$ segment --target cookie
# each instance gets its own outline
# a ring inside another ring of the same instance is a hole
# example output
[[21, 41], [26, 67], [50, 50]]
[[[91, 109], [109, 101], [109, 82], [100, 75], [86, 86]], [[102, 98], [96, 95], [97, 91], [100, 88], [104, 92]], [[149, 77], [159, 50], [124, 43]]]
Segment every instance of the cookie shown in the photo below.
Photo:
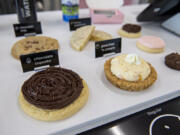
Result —
[[88, 99], [89, 92], [88, 87], [85, 81], [80, 78], [79, 75], [72, 71], [67, 69], [51, 67], [46, 70], [39, 72], [35, 74], [26, 81], [24, 83], [21, 89], [21, 91], [19, 97], [19, 103], [22, 110], [27, 114], [33, 118], [36, 119], [44, 121], [54, 121], [61, 120], [67, 118], [71, 116], [80, 110], [86, 103]]
[[169, 67], [173, 69], [180, 70], [180, 54], [176, 53], [172, 53], [168, 55], [165, 57], [165, 64]]
[[91, 40], [96, 41], [100, 41], [112, 39], [112, 38], [111, 34], [109, 34], [103, 31], [97, 30], [95, 30], [92, 34], [91, 36]]
[[111, 62], [113, 58], [112, 58], [108, 60], [107, 60], [104, 65], [104, 70], [106, 78], [114, 85], [119, 88], [124, 90], [133, 91], [140, 91], [145, 89], [151, 86], [157, 79], [157, 73], [153, 66], [149, 63], [148, 64], [150, 68], [150, 72], [148, 76], [143, 80], [142, 80], [140, 76], [139, 79], [136, 81], [128, 81], [125, 79], [121, 79], [112, 73], [111, 68]]
[[165, 47], [165, 43], [161, 38], [154, 36], [144, 36], [140, 38], [136, 43], [136, 45], [139, 49], [149, 53], [160, 53], [164, 51]]
[[85, 46], [90, 39], [91, 38], [91, 34], [92, 34], [95, 28], [95, 26], [84, 26], [79, 28], [73, 33], [73, 34], [70, 40], [70, 43], [73, 48], [78, 51], [81, 51]]
[[118, 34], [123, 37], [132, 38], [137, 38], [141, 36], [141, 26], [140, 25], [132, 24], [125, 24], [125, 26], [124, 24], [120, 30], [118, 30]]
[[28, 37], [21, 40], [15, 43], [12, 48], [11, 51], [12, 56], [17, 59], [20, 59], [20, 55], [24, 55], [28, 54], [41, 52], [43, 51], [54, 50], [59, 48], [59, 44], [57, 40], [49, 37], [41, 36], [34, 36], [32, 37]]

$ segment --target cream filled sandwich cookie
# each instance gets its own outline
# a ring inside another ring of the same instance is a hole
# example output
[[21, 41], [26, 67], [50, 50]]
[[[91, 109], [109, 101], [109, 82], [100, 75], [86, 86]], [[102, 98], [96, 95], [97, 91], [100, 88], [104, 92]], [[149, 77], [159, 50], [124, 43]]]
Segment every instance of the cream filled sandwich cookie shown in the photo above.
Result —
[[20, 57], [20, 55], [24, 55], [28, 54], [41, 52], [51, 50], [59, 49], [59, 44], [57, 40], [53, 38], [42, 36], [31, 36], [33, 37], [28, 37], [23, 39], [19, 41], [14, 44], [11, 50], [11, 53], [14, 58], [19, 59]]
[[149, 53], [160, 53], [164, 51], [165, 47], [165, 43], [161, 38], [154, 36], [144, 36], [139, 39], [138, 40], [136, 43], [136, 45], [139, 49]]
[[96, 41], [100, 41], [112, 39], [111, 33], [110, 35], [109, 33], [99, 30], [94, 30], [94, 31], [91, 36], [91, 40]]
[[132, 38], [137, 38], [141, 36], [141, 26], [136, 24], [128, 24], [130, 23], [123, 25], [121, 29], [119, 31], [118, 29], [118, 34], [123, 37]]
[[81, 79], [79, 75], [72, 71], [67, 69], [54, 67], [51, 67], [43, 71], [36, 73], [27, 80], [24, 83], [21, 89], [20, 95], [19, 98], [19, 103], [22, 110], [27, 114], [33, 118], [36, 119], [44, 121], [52, 121], [61, 120], [67, 118], [71, 116], [80, 110], [86, 103], [88, 99], [89, 92], [88, 87], [85, 81]]
[[157, 79], [157, 75], [156, 71], [150, 63], [148, 63], [143, 59], [137, 55], [135, 54], [123, 54], [118, 56], [117, 56], [106, 61], [104, 65], [104, 69], [106, 77], [112, 84], [122, 89], [132, 91], [139, 91], [147, 88], [153, 84], [156, 80]]
[[72, 35], [71, 40], [70, 38], [70, 43], [72, 47], [73, 48], [78, 51], [81, 51], [85, 46], [90, 39], [93, 32], [95, 28], [95, 26], [93, 26], [87, 25], [89, 26], [84, 26], [77, 29]]

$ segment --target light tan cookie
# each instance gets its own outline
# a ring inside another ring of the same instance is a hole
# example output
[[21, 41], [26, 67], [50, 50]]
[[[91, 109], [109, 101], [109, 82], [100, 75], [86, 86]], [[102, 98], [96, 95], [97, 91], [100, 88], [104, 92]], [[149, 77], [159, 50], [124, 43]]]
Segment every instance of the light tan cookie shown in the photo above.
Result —
[[70, 38], [70, 43], [73, 48], [79, 51], [81, 51], [85, 46], [90, 39], [91, 35], [93, 32], [95, 28], [95, 26], [85, 26], [78, 28], [72, 35], [71, 40]]
[[121, 36], [129, 38], [137, 38], [141, 36], [141, 26], [136, 24], [132, 24], [128, 23], [129, 24], [124, 24], [120, 30], [118, 30], [118, 34]]
[[141, 32], [135, 33], [129, 33], [121, 29], [119, 31], [118, 29], [118, 34], [121, 36], [129, 38], [137, 38], [141, 36]]
[[111, 34], [109, 34], [103, 31], [97, 30], [95, 30], [92, 34], [91, 36], [91, 40], [96, 41], [100, 41], [112, 39], [112, 38]]
[[165, 43], [161, 38], [154, 36], [142, 36], [144, 37], [139, 38], [137, 42], [136, 41], [136, 46], [141, 50], [146, 51], [144, 52], [155, 53], [160, 53], [164, 51], [165, 47]]
[[47, 121], [54, 121], [61, 120], [67, 118], [71, 116], [80, 110], [86, 103], [88, 99], [89, 93], [88, 87], [85, 81], [83, 79], [83, 84], [84, 88], [83, 88], [79, 97], [73, 102], [69, 105], [61, 109], [51, 110], [42, 109], [35, 106], [26, 101], [22, 93], [23, 92], [20, 92], [19, 99], [20, 106], [24, 112], [33, 118], [38, 120]]
[[146, 52], [153, 53], [160, 53], [164, 51], [164, 48], [149, 48], [138, 42], [137, 41], [136, 45], [138, 48]]
[[19, 59], [20, 55], [30, 54], [33, 53], [45, 51], [58, 49], [59, 48], [59, 44], [57, 40], [49, 37], [41, 36], [35, 36], [33, 37], [28, 37], [23, 39], [19, 41], [14, 44], [11, 50], [11, 53], [14, 58]]
[[111, 69], [111, 62], [112, 58], [108, 60], [107, 60], [104, 65], [104, 71], [107, 79], [114, 85], [122, 89], [130, 91], [138, 91], [143, 90], [147, 88], [153, 84], [156, 80], [157, 79], [157, 75], [156, 71], [151, 65], [150, 63], [149, 65], [151, 69], [151, 72], [149, 76], [144, 80], [132, 81], [128, 81], [123, 79], [119, 79], [119, 78], [112, 74]]

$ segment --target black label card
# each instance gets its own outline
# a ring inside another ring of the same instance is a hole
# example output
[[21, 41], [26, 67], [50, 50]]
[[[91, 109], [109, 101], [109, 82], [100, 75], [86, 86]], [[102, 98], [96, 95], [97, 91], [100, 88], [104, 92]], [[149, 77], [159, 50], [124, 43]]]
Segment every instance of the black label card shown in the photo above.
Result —
[[105, 55], [118, 53], [121, 52], [121, 38], [117, 38], [115, 39], [107, 40], [95, 42], [95, 56], [96, 58], [101, 57]]
[[83, 27], [81, 26], [91, 25], [91, 18], [82, 18], [78, 19], [72, 19], [69, 21], [70, 31], [76, 30], [78, 28]]
[[30, 36], [38, 34], [41, 34], [42, 33], [41, 24], [40, 22], [36, 22], [32, 23], [24, 23], [16, 24], [12, 25], [14, 26], [14, 29], [16, 37], [21, 36]]
[[21, 55], [20, 58], [23, 71], [24, 72], [32, 71], [38, 69], [45, 67], [52, 66], [60, 65], [59, 64], [58, 50], [51, 50], [49, 51], [37, 53], [34, 53], [25, 55]]

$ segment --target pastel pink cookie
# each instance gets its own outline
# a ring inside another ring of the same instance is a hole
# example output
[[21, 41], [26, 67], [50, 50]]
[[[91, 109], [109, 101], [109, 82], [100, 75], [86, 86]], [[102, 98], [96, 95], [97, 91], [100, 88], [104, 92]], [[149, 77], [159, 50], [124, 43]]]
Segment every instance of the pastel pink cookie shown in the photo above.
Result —
[[151, 49], [156, 48], [164, 48], [165, 47], [165, 43], [161, 38], [154, 36], [145, 36], [141, 37], [138, 41], [140, 44], [146, 46], [144, 47], [153, 48]]

